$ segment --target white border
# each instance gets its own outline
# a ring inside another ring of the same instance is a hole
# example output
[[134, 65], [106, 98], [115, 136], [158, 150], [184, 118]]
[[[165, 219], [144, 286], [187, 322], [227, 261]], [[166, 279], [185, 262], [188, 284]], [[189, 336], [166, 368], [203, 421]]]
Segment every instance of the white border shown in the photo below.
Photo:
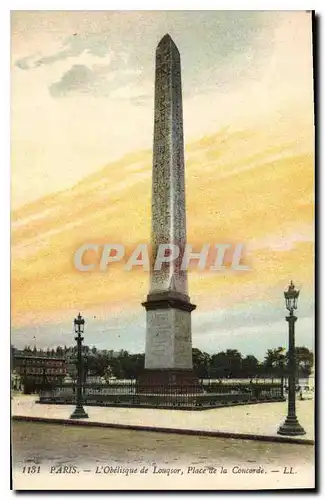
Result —
[[41, 0], [31, 0], [27, 2], [23, 0], [13, 0], [7, 4], [10, 10], [74, 10], [78, 11], [87, 10], [89, 11], [94, 10], [129, 10], [133, 11], [140, 10], [230, 10], [273, 10], [277, 11], [291, 10], [295, 11], [302, 10], [321, 10], [322, 2], [318, 0], [312, 2], [304, 0], [295, 0], [295, 3], [290, 0], [276, 0], [272, 1], [254, 0], [246, 0], [244, 4], [241, 0], [203, 0], [199, 1], [189, 0], [168, 0], [152, 2], [145, 0], [135, 2], [131, 0], [110, 1], [104, 0], [79, 0], [78, 2], [73, 0], [58, 0], [54, 2], [49, 1], [45, 3]]
[[[269, 1], [253, 0], [244, 2], [233, 0], [201, 0], [200, 2], [167, 0], [160, 2], [122, 0], [116, 1], [98, 0], [87, 1], [83, 0], [75, 1], [63, 0], [50, 1], [38, 0], [30, 1], [14, 0], [10, 2], [3, 2], [0, 7], [0, 41], [2, 70], [0, 78], [1, 86], [1, 146], [0, 150], [2, 158], [1, 165], [1, 185], [2, 192], [0, 198], [1, 246], [1, 260], [2, 266], [0, 283], [1, 297], [1, 329], [3, 337], [1, 367], [3, 371], [0, 378], [1, 384], [1, 397], [4, 402], [1, 413], [1, 476], [0, 483], [2, 491], [2, 498], [11, 497], [13, 493], [8, 492], [10, 470], [9, 453], [10, 433], [9, 435], [10, 417], [8, 402], [8, 390], [10, 386], [9, 354], [10, 340], [8, 333], [10, 329], [9, 299], [10, 295], [9, 274], [9, 236], [10, 196], [9, 192], [10, 180], [10, 128], [9, 124], [10, 106], [10, 77], [9, 73], [10, 61], [10, 10], [181, 10], [302, 10], [315, 9], [317, 14], [321, 16], [324, 10], [324, 2], [318, 1], [308, 2], [304, 1], [280, 0]], [[318, 347], [321, 351], [318, 355], [319, 365], [324, 358], [324, 342], [321, 342], [322, 332], [320, 321], [318, 335]], [[323, 187], [323, 177], [321, 173], [323, 162], [320, 147], [321, 137], [319, 132], [319, 143], [318, 160], [319, 180]], [[325, 211], [324, 203], [320, 211], [319, 230], [322, 235], [325, 231]], [[320, 36], [319, 47], [322, 63], [324, 51], [324, 39]], [[318, 396], [321, 402], [320, 407], [321, 413], [318, 417], [320, 427], [324, 398], [318, 390]], [[318, 303], [318, 310], [325, 310], [325, 294]], [[324, 115], [324, 99], [322, 104], [318, 119], [319, 125]], [[324, 82], [324, 72], [322, 67], [318, 69], [320, 82]], [[325, 388], [324, 371], [319, 378]], [[323, 465], [323, 446], [321, 446], [320, 460]], [[223, 495], [221, 491], [218, 495], [228, 499], [230, 495]], [[324, 266], [321, 275], [321, 283], [324, 279]], [[121, 494], [110, 494], [110, 497], [117, 497]], [[321, 200], [321, 193], [319, 193], [318, 204]], [[320, 249], [323, 247], [319, 241]]]

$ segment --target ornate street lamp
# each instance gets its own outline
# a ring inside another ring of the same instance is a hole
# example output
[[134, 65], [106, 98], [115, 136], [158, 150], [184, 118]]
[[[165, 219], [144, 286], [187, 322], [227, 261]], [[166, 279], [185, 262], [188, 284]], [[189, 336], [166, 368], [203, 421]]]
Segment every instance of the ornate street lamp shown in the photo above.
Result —
[[297, 319], [293, 311], [297, 309], [297, 303], [299, 295], [299, 291], [295, 289], [293, 282], [291, 281], [287, 291], [284, 292], [286, 307], [289, 312], [289, 316], [286, 316], [286, 321], [288, 322], [289, 330], [288, 369], [289, 367], [288, 394], [288, 413], [284, 423], [278, 428], [278, 434], [291, 436], [304, 435], [305, 431], [298, 421], [296, 414], [296, 366], [295, 343], [295, 323]]
[[72, 419], [84, 418], [88, 418], [88, 415], [85, 411], [83, 407], [83, 367], [82, 346], [82, 342], [84, 339], [84, 337], [80, 335], [84, 333], [84, 327], [85, 321], [79, 313], [77, 318], [74, 319], [74, 326], [76, 335], [75, 339], [77, 343], [77, 402], [76, 407], [74, 411], [70, 417]]

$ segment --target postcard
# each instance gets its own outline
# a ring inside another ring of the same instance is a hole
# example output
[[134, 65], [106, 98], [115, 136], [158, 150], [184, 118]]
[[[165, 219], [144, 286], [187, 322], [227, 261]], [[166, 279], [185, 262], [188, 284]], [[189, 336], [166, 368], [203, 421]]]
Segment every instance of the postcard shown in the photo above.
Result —
[[197, 491], [315, 489], [315, 477], [314, 206], [315, 177], [313, 51], [314, 16], [311, 11], [16, 11], [11, 12], [11, 429], [13, 490]]

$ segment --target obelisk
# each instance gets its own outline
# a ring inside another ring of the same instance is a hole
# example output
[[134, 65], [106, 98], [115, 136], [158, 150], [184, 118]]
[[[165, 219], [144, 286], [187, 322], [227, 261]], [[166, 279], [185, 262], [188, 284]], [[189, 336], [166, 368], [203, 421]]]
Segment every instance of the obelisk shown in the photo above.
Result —
[[[182, 95], [180, 54], [170, 35], [166, 34], [159, 43], [156, 50], [155, 95], [152, 188], [152, 210], [151, 241], [152, 251], [149, 294], [143, 305], [146, 309], [147, 321], [145, 356], [145, 373], [140, 379], [163, 384], [167, 383], [186, 384], [193, 383], [192, 356], [191, 312], [196, 306], [191, 303], [188, 294], [187, 270], [181, 270], [181, 262], [186, 242], [186, 219], [185, 194]], [[160, 269], [153, 269], [160, 244], [176, 245], [180, 249], [179, 258], [169, 263], [164, 263]]]

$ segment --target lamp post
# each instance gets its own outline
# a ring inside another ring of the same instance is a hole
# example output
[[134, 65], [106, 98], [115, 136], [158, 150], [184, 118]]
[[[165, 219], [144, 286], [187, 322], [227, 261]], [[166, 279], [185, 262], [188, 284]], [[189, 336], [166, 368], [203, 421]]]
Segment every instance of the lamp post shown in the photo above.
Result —
[[77, 318], [74, 319], [74, 326], [76, 335], [75, 339], [77, 343], [77, 402], [76, 407], [74, 411], [70, 417], [71, 419], [88, 418], [88, 415], [85, 411], [83, 407], [83, 369], [82, 346], [82, 342], [85, 338], [80, 335], [84, 333], [84, 327], [85, 321], [79, 313]]
[[288, 388], [288, 413], [284, 423], [278, 429], [277, 433], [281, 435], [287, 435], [291, 436], [304, 435], [305, 431], [298, 421], [296, 414], [296, 367], [295, 344], [295, 323], [297, 319], [293, 311], [297, 309], [297, 303], [299, 295], [299, 291], [295, 289], [293, 282], [291, 281], [287, 291], [284, 292], [286, 307], [289, 312], [289, 316], [286, 316], [286, 321], [288, 322], [289, 330], [288, 369], [289, 367]]

